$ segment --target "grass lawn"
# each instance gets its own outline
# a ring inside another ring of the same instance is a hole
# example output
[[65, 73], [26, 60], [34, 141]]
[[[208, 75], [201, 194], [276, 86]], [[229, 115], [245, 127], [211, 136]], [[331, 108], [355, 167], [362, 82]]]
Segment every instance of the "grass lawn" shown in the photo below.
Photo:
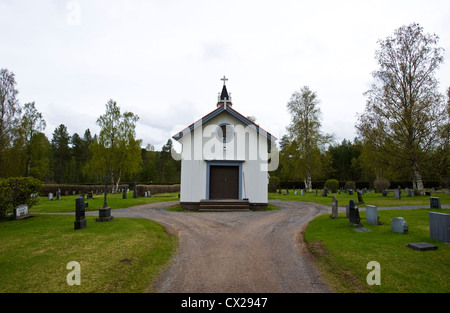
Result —
[[[122, 199], [122, 193], [112, 194], [107, 194], [107, 204], [111, 209], [126, 208], [133, 206], [149, 203], [179, 200], [178, 196], [178, 192], [158, 194], [150, 197], [146, 197], [132, 198], [132, 192], [128, 192], [127, 199]], [[30, 210], [31, 213], [52, 213], [75, 212], [75, 199], [80, 195], [72, 195], [70, 196], [62, 196], [61, 200], [53, 200], [49, 201], [47, 197], [41, 197], [38, 205], [33, 206]], [[104, 195], [94, 195], [93, 199], [86, 199], [85, 202], [90, 203], [86, 211], [95, 211], [103, 207]]]
[[[364, 204], [357, 205], [359, 207], [365, 207], [365, 205], [373, 205], [379, 207], [422, 205], [429, 208], [430, 204], [429, 196], [421, 196], [407, 197], [403, 189], [400, 200], [394, 199], [394, 195], [392, 191], [384, 198], [381, 193], [370, 192], [363, 195]], [[275, 193], [269, 193], [269, 200], [279, 200], [298, 201], [313, 202], [331, 206], [333, 195], [337, 197], [339, 207], [345, 207], [351, 199], [355, 200], [357, 204], [358, 200], [356, 192], [351, 196], [342, 192], [330, 195], [329, 193], [327, 197], [322, 197], [321, 190], [318, 190], [318, 194], [316, 197], [314, 192], [311, 193], [307, 192], [302, 196], [300, 195], [300, 191], [297, 190], [297, 195], [294, 194], [293, 190], [289, 190], [289, 195], [284, 195], [285, 190], [281, 190], [283, 194]], [[440, 197], [441, 205], [450, 205], [450, 193], [439, 192], [435, 192], [431, 194], [434, 197]]]
[[[355, 232], [345, 217], [345, 213], [340, 213], [338, 219], [330, 219], [328, 214], [320, 216], [310, 222], [305, 233], [305, 240], [316, 259], [323, 275], [336, 292], [377, 292], [400, 293], [450, 293], [450, 246], [430, 238], [429, 231], [429, 211], [435, 211], [450, 214], [450, 209], [433, 210], [427, 209], [414, 209], [412, 210], [379, 210], [378, 215], [383, 225], [376, 226], [368, 225], [365, 219], [365, 212], [360, 212], [362, 225], [372, 231], [363, 233]], [[367, 264], [371, 261], [376, 261], [380, 263], [381, 286], [371, 286], [367, 284], [366, 278], [373, 268], [367, 269]], [[396, 217], [403, 217], [407, 223], [409, 229], [408, 234], [396, 234], [391, 231], [390, 220]], [[430, 251], [417, 251], [407, 247], [407, 243], [427, 242], [438, 246], [438, 250]]]
[[[177, 239], [168, 235], [160, 225], [148, 219], [116, 218], [111, 222], [96, 223], [94, 217], [87, 216], [87, 228], [74, 231], [74, 217], [62, 215], [37, 215], [28, 219], [17, 221], [4, 221], [0, 223], [0, 293], [18, 292], [16, 293], [55, 292], [69, 293], [74, 292], [136, 292], [153, 291], [147, 289], [160, 272], [165, 267], [177, 245]], [[70, 261], [79, 262], [81, 271], [81, 285], [68, 286], [66, 276], [73, 270], [65, 268]]]

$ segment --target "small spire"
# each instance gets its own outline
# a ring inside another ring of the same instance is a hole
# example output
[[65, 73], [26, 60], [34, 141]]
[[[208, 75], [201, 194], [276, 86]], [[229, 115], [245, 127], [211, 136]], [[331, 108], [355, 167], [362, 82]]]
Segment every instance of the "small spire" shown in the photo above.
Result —
[[228, 80], [225, 75], [221, 79], [224, 83], [221, 94], [220, 92], [219, 94], [217, 107], [218, 105], [218, 107], [223, 105], [232, 106], [231, 99], [231, 93], [229, 94], [226, 87], [226, 81], [228, 81]]

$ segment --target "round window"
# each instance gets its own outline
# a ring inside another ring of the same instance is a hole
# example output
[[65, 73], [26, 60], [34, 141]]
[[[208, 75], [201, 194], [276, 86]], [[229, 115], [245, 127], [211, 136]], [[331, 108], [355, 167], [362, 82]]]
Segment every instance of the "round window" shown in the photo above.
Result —
[[234, 131], [233, 126], [227, 123], [223, 123], [218, 126], [216, 130], [216, 137], [221, 141], [225, 143], [230, 141], [233, 139], [234, 135]]

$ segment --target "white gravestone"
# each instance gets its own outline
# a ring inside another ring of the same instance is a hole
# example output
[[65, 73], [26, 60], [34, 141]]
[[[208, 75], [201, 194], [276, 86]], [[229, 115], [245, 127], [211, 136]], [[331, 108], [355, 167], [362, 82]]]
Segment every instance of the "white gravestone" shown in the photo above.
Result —
[[29, 213], [28, 206], [26, 205], [20, 205], [14, 208], [14, 216], [16, 220], [23, 219], [29, 217]]

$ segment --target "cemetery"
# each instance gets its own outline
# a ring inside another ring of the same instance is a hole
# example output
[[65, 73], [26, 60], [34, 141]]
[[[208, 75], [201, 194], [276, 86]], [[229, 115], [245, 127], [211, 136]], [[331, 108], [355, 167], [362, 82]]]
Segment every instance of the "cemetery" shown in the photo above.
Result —
[[[450, 101], [450, 87], [445, 102], [432, 73], [443, 60], [441, 48], [431, 49], [439, 41], [436, 35], [425, 34], [417, 23], [397, 29], [397, 45], [391, 37], [379, 41], [380, 49], [375, 54], [382, 69], [371, 73], [378, 83], [394, 81], [382, 86], [374, 85], [363, 94], [368, 97], [365, 111], [352, 120], [357, 136], [354, 140], [335, 141], [334, 135], [321, 131], [321, 101], [316, 93], [306, 85], [293, 93], [286, 107], [291, 119], [290, 125], [269, 125], [276, 128], [285, 127], [280, 140], [260, 126], [253, 115], [244, 115], [245, 103], [233, 106], [224, 75], [216, 104], [195, 119], [183, 110], [170, 108], [171, 114], [186, 114], [185, 125], [158, 150], [137, 137], [138, 115], [128, 111], [121, 113], [116, 101], [111, 98], [106, 104], [106, 111], [95, 120], [100, 132], [93, 137], [88, 127], [82, 139], [76, 132], [71, 137], [64, 123], [56, 127], [51, 141], [44, 132], [47, 123], [33, 102], [22, 105], [18, 100], [14, 73], [1, 69], [1, 104], [11, 116], [2, 117], [0, 160], [0, 293], [57, 292], [187, 292], [194, 284], [200, 292], [222, 292], [229, 287], [232, 291], [299, 292], [450, 293], [450, 188], [448, 148], [448, 105]], [[402, 69], [415, 49], [422, 46], [435, 54], [419, 53], [413, 63], [425, 66], [431, 61], [429, 71], [417, 71], [417, 77], [401, 77], [399, 86], [392, 78], [403, 75], [405, 71], [388, 65], [398, 61]], [[83, 284], [75, 288], [65, 280], [67, 265], [78, 261], [83, 270]], [[367, 268], [371, 263], [382, 272], [377, 284], [368, 284]], [[397, 88], [410, 88], [404, 81], [422, 85], [415, 94], [404, 98]], [[160, 121], [168, 130], [183, 121], [170, 115], [171, 121]], [[173, 149], [172, 139], [181, 146], [180, 154]], [[262, 100], [259, 109], [271, 111]], [[184, 100], [197, 107], [197, 99]], [[395, 110], [392, 103], [403, 103]], [[161, 277], [166, 278], [162, 285], [157, 283]], [[421, 115], [432, 109], [434, 114]], [[417, 102], [424, 106], [417, 111]]]
[[[449, 292], [448, 278], [450, 274], [450, 205], [443, 209], [440, 201], [444, 198], [448, 204], [448, 193], [434, 191], [433, 198], [429, 195], [417, 197], [422, 199], [414, 203], [424, 208], [402, 207], [380, 193], [365, 197], [363, 205], [357, 204], [353, 195], [349, 201], [347, 196], [338, 194], [329, 199], [330, 213], [318, 217], [309, 224], [304, 238], [321, 269], [321, 273], [330, 281], [336, 291], [345, 292]], [[379, 286], [368, 287], [364, 280], [363, 265], [373, 259], [381, 264], [383, 274], [385, 278]], [[395, 201], [400, 202], [398, 188], [389, 194]], [[341, 212], [336, 215], [337, 196], [341, 205]], [[313, 192], [309, 199], [296, 201], [313, 201]], [[404, 273], [408, 273], [406, 282]], [[322, 197], [317, 197], [320, 203]], [[408, 201], [405, 197], [402, 201]], [[369, 203], [376, 203], [376, 206]]]

